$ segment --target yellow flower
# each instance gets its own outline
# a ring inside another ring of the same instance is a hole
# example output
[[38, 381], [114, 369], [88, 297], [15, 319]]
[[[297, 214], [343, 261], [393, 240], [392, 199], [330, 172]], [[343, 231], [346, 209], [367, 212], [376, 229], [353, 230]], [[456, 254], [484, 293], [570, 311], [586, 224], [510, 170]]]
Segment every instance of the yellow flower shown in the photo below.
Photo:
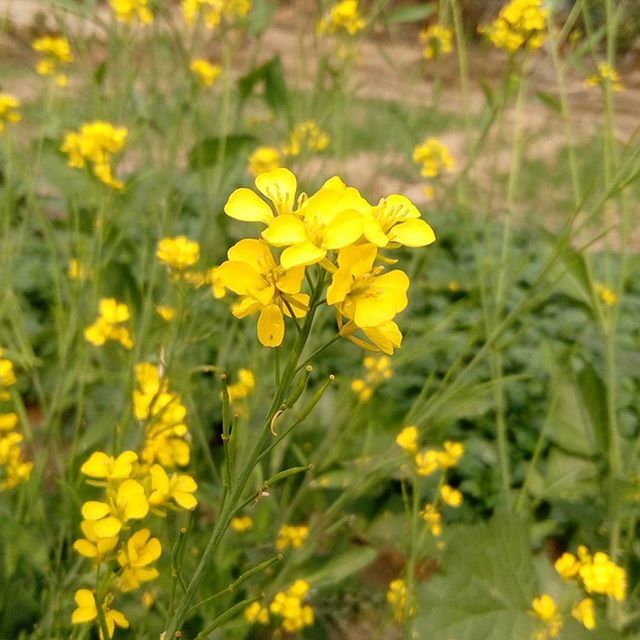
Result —
[[111, 188], [119, 190], [124, 188], [124, 183], [114, 177], [112, 173], [111, 160], [112, 155], [118, 152], [123, 148], [128, 132], [126, 128], [122, 127], [117, 128], [105, 121], [94, 121], [82, 125], [79, 131], [67, 133], [61, 147], [61, 152], [69, 154], [68, 166], [75, 168], [85, 168], [89, 163], [95, 176]]
[[281, 167], [282, 163], [281, 153], [277, 148], [268, 146], [260, 146], [254, 150], [249, 157], [247, 171], [255, 177], [263, 173], [271, 171]]
[[153, 23], [154, 17], [148, 6], [150, 0], [108, 0], [114, 12], [118, 21], [129, 23], [136, 21], [143, 25], [147, 25]]
[[238, 533], [244, 533], [249, 531], [253, 529], [254, 525], [253, 519], [247, 515], [232, 518], [230, 525], [233, 530]]
[[444, 503], [450, 506], [455, 508], [459, 507], [462, 503], [463, 499], [463, 494], [458, 490], [446, 484], [440, 487], [440, 495]]
[[21, 444], [24, 438], [22, 434], [12, 431], [8, 431], [5, 436], [0, 436], [0, 470], [3, 478], [0, 482], [0, 491], [12, 489], [29, 478], [33, 467], [33, 462], [24, 462]]
[[86, 462], [82, 466], [80, 470], [84, 474], [92, 478], [114, 481], [123, 480], [131, 477], [134, 463], [138, 461], [138, 455], [133, 451], [125, 451], [115, 458], [102, 452], [94, 452]]
[[[33, 41], [32, 48], [37, 52], [42, 54], [42, 58], [38, 61], [36, 68], [37, 73], [44, 76], [54, 75], [60, 67], [69, 64], [73, 61], [73, 57], [68, 39], [62, 36], [53, 37], [51, 36], [44, 36]], [[68, 79], [65, 74], [58, 74], [54, 77], [56, 84], [63, 87], [67, 85]]]
[[297, 526], [293, 525], [283, 525], [279, 531], [275, 546], [277, 551], [283, 551], [289, 548], [297, 549], [302, 547], [308, 538], [309, 532], [308, 526], [304, 525]]
[[117, 546], [119, 539], [118, 534], [106, 537], [102, 537], [96, 534], [95, 529], [96, 521], [83, 520], [80, 525], [85, 538], [76, 540], [73, 545], [74, 550], [82, 556], [86, 558], [92, 559], [97, 563], [102, 562], [105, 556]]
[[442, 515], [438, 510], [435, 504], [427, 503], [421, 513], [422, 517], [427, 524], [433, 536], [438, 537], [442, 535]]
[[342, 32], [350, 36], [354, 35], [365, 27], [365, 21], [360, 14], [357, 0], [341, 0], [331, 7], [327, 13], [319, 22], [317, 26], [317, 30], [319, 34], [334, 34]]
[[442, 25], [434, 24], [420, 31], [419, 37], [421, 42], [425, 44], [425, 48], [423, 52], [423, 58], [428, 59], [436, 58], [441, 55], [450, 54], [453, 50], [453, 33], [451, 29]]
[[0, 389], [4, 388], [5, 389], [15, 385], [16, 381], [14, 366], [11, 360], [2, 357], [3, 353], [3, 349], [0, 349]]
[[238, 383], [228, 385], [227, 389], [229, 397], [229, 401], [233, 403], [245, 398], [252, 393], [255, 387], [255, 377], [253, 373], [250, 369], [240, 369], [238, 372]]
[[608, 287], [602, 283], [596, 282], [594, 286], [596, 292], [600, 297], [603, 302], [608, 306], [613, 306], [618, 302], [618, 298], [615, 292]]
[[551, 638], [557, 637], [562, 629], [563, 621], [556, 604], [552, 597], [547, 594], [542, 594], [532, 600], [532, 614], [544, 623], [547, 628], [548, 634]]
[[304, 604], [304, 600], [309, 590], [309, 583], [303, 580], [297, 580], [284, 592], [278, 592], [275, 597], [269, 608], [270, 612], [279, 616], [282, 618], [281, 626], [283, 630], [289, 633], [296, 633], [307, 627], [312, 626], [314, 622], [314, 613], [311, 606]]
[[443, 451], [439, 453], [438, 462], [441, 469], [448, 469], [456, 466], [464, 454], [464, 445], [461, 443], [449, 441], [445, 441], [443, 447]]
[[18, 99], [11, 95], [6, 93], [0, 93], [0, 134], [4, 132], [6, 125], [16, 123], [21, 120], [21, 116], [19, 112], [20, 102]]
[[544, 5], [544, 0], [512, 0], [503, 7], [498, 16], [493, 22], [480, 28], [480, 33], [485, 33], [494, 45], [511, 53], [521, 48], [526, 47], [533, 49], [540, 48], [546, 40], [546, 34], [549, 11]]
[[625, 570], [610, 559], [607, 553], [603, 552], [596, 552], [592, 557], [588, 556], [585, 560], [581, 560], [581, 565], [579, 571], [579, 576], [587, 592], [606, 595], [611, 598], [617, 601], [621, 601], [625, 600], [627, 583]]
[[99, 316], [91, 325], [85, 328], [84, 332], [84, 336], [87, 341], [96, 346], [101, 346], [111, 340], [119, 342], [125, 348], [130, 350], [133, 346], [133, 340], [128, 328], [121, 325], [130, 319], [130, 313], [127, 305], [119, 302], [113, 298], [102, 298], [99, 304]]
[[396, 438], [395, 443], [407, 453], [412, 454], [417, 451], [418, 441], [418, 430], [416, 426], [406, 426], [401, 431]]
[[88, 273], [84, 266], [75, 258], [71, 258], [68, 263], [68, 275], [70, 279], [75, 280], [82, 280], [87, 279]]
[[302, 153], [308, 154], [314, 152], [319, 152], [324, 150], [329, 146], [331, 141], [330, 137], [318, 124], [315, 120], [306, 120], [295, 125], [290, 135], [288, 143], [283, 146], [283, 153], [288, 156], [293, 157], [299, 156]]
[[358, 395], [359, 401], [364, 403], [371, 399], [374, 393], [374, 389], [368, 385], [366, 381], [361, 379], [354, 379], [351, 384], [351, 390]]
[[12, 412], [10, 413], [0, 413], [0, 432], [5, 431], [10, 431], [16, 427], [18, 423], [18, 417], [16, 413]]
[[197, 263], [200, 257], [200, 246], [198, 242], [191, 240], [181, 234], [180, 236], [164, 238], [159, 242], [157, 247], [156, 256], [160, 262], [174, 269], [183, 270]]
[[308, 307], [309, 295], [300, 293], [305, 268], [301, 265], [286, 269], [277, 265], [267, 244], [257, 239], [243, 239], [228, 250], [229, 259], [217, 268], [216, 275], [220, 282], [226, 287], [241, 297], [239, 301], [233, 305], [232, 312], [235, 317], [241, 318], [260, 313], [257, 325], [258, 340], [265, 346], [276, 347], [283, 343], [285, 330], [284, 315], [289, 316], [293, 313], [296, 318], [305, 317]]
[[168, 322], [174, 319], [176, 315], [176, 310], [174, 307], [163, 305], [156, 305], [156, 311], [161, 318], [167, 322]]
[[620, 79], [619, 74], [610, 64], [603, 62], [597, 64], [597, 73], [588, 77], [585, 81], [585, 86], [592, 87], [609, 83], [614, 91], [622, 91], [624, 87]]
[[584, 598], [572, 607], [571, 613], [574, 618], [579, 622], [588, 630], [592, 630], [596, 628], [595, 605], [593, 598]]
[[[416, 146], [413, 152], [413, 161], [422, 165], [421, 174], [425, 177], [433, 179], [445, 171], [452, 171], [455, 167], [455, 162], [447, 147], [436, 138], [432, 137], [428, 137], [423, 142]], [[417, 216], [411, 217], [419, 217], [419, 212]]]
[[147, 566], [160, 557], [162, 550], [160, 542], [157, 538], [151, 538], [149, 529], [144, 528], [134, 534], [128, 539], [124, 548], [119, 551], [117, 559], [122, 571], [117, 583], [121, 591], [126, 592], [139, 588], [142, 583], [155, 579], [160, 574], [155, 568]]
[[566, 580], [576, 577], [578, 574], [581, 564], [573, 554], [566, 552], [556, 560], [554, 566], [559, 575]]
[[215, 29], [224, 21], [231, 23], [238, 18], [242, 18], [248, 14], [252, 6], [251, 0], [182, 0], [182, 7], [185, 20], [188, 24], [192, 25], [202, 16], [206, 27], [210, 29]]
[[211, 87], [222, 73], [222, 67], [219, 65], [213, 65], [205, 59], [197, 58], [192, 60], [189, 67], [201, 84], [207, 87]]
[[155, 463], [149, 470], [151, 478], [151, 492], [149, 496], [149, 504], [156, 508], [164, 507], [171, 500], [181, 508], [187, 510], [194, 510], [198, 503], [197, 499], [193, 494], [197, 489], [197, 484], [190, 476], [184, 475], [173, 474], [169, 477], [163, 467]]
[[[394, 618], [397, 622], [402, 623], [404, 619], [407, 602], [407, 590], [405, 581], [402, 579], [395, 579], [390, 584], [386, 596], [387, 602], [393, 606], [393, 610]], [[415, 608], [411, 606], [408, 612], [410, 616], [413, 616], [415, 612]]]
[[[97, 605], [94, 592], [87, 589], [80, 589], [75, 592], [74, 598], [77, 608], [72, 612], [71, 620], [72, 624], [80, 624], [93, 621], [98, 619]], [[113, 637], [116, 626], [127, 629], [129, 627], [129, 623], [124, 615], [119, 611], [108, 607], [113, 597], [109, 595], [102, 606], [107, 628], [109, 635], [109, 640]], [[101, 640], [104, 640], [101, 630], [99, 633]]]
[[244, 618], [247, 623], [252, 624], [257, 623], [263, 625], [268, 625], [270, 621], [269, 610], [258, 602], [254, 602], [244, 610]]

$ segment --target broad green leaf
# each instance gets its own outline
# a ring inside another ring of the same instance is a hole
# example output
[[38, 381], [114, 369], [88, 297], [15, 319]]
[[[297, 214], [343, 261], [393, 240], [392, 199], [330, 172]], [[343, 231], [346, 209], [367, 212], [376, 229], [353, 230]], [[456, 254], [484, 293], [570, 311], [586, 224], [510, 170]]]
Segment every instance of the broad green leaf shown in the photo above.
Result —
[[598, 491], [598, 468], [596, 464], [583, 458], [566, 454], [556, 449], [552, 449], [547, 460], [542, 481], [536, 491], [537, 497], [544, 498], [559, 498], [575, 500], [584, 495], [596, 495]]
[[435, 5], [421, 3], [419, 4], [411, 5], [399, 7], [393, 11], [387, 16], [386, 21], [389, 24], [416, 22], [426, 19], [435, 12]]
[[233, 134], [226, 137], [207, 138], [195, 144], [189, 154], [189, 165], [191, 169], [197, 170], [217, 165], [235, 161], [241, 154], [246, 154], [251, 146], [257, 144], [257, 140], [254, 136], [247, 134]]
[[418, 637], [451, 640], [522, 640], [530, 637], [537, 625], [528, 613], [532, 599], [538, 594], [531, 556], [527, 524], [513, 516], [501, 513], [488, 522], [459, 528], [449, 535], [442, 564], [443, 573], [434, 577], [424, 585], [419, 594], [418, 613], [415, 623]]
[[309, 581], [314, 588], [330, 586], [337, 584], [353, 574], [363, 569], [376, 559], [377, 553], [375, 549], [368, 547], [362, 548], [352, 549], [334, 558], [328, 562], [319, 570], [305, 578]]

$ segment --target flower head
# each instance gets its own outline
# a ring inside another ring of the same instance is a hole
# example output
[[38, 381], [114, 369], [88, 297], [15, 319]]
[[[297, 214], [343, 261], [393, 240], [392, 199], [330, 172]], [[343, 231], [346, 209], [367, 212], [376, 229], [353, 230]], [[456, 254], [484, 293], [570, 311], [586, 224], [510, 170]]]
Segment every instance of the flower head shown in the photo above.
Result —
[[549, 11], [544, 5], [544, 0], [512, 0], [504, 6], [495, 20], [489, 24], [481, 27], [480, 31], [486, 34], [490, 40], [496, 47], [513, 53], [522, 48], [538, 49], [546, 42]]
[[212, 64], [205, 59], [197, 58], [191, 61], [189, 68], [198, 80], [203, 86], [212, 87], [223, 71], [221, 66]]
[[225, 22], [230, 24], [248, 14], [252, 6], [252, 0], [182, 0], [182, 8], [184, 17], [186, 22], [191, 25], [195, 23], [199, 18], [202, 18], [205, 26], [210, 29], [215, 29]]
[[443, 55], [451, 53], [453, 49], [453, 33], [451, 29], [443, 25], [433, 24], [420, 32], [420, 42], [424, 44], [423, 57], [427, 59], [437, 58]]
[[151, 537], [151, 532], [146, 528], [138, 531], [131, 536], [118, 554], [117, 559], [122, 571], [117, 583], [121, 591], [126, 592], [139, 588], [142, 583], [155, 579], [159, 574], [156, 568], [148, 566], [160, 557], [162, 549], [158, 538]]
[[149, 504], [157, 509], [163, 507], [172, 501], [179, 507], [186, 510], [194, 510], [198, 503], [197, 498], [193, 495], [197, 489], [197, 484], [190, 476], [173, 473], [170, 478], [163, 467], [155, 463], [149, 470], [151, 478], [151, 492], [149, 496]]
[[317, 30], [319, 34], [334, 34], [341, 33], [349, 36], [353, 36], [364, 28], [366, 23], [360, 13], [357, 0], [341, 0], [332, 6], [319, 22], [317, 26]]
[[[97, 605], [94, 592], [87, 589], [80, 589], [75, 592], [74, 598], [77, 607], [72, 613], [71, 620], [72, 624], [80, 624], [93, 621], [98, 619]], [[119, 611], [109, 607], [112, 597], [108, 595], [103, 604], [101, 604], [110, 640], [113, 636], [116, 626], [127, 629], [129, 627], [129, 623], [125, 616]], [[105, 640], [102, 635], [101, 629], [99, 633], [101, 640]]]
[[73, 62], [73, 57], [70, 44], [67, 38], [62, 36], [43, 36], [33, 41], [32, 48], [42, 55], [36, 66], [37, 73], [43, 76], [48, 76], [56, 74], [55, 79], [56, 83], [60, 86], [66, 86], [68, 79], [66, 75], [62, 73], [56, 73], [60, 68]]
[[130, 313], [127, 305], [118, 301], [113, 298], [102, 298], [99, 304], [99, 316], [91, 325], [85, 328], [84, 332], [84, 336], [87, 341], [96, 346], [102, 346], [108, 341], [114, 341], [118, 342], [126, 349], [131, 349], [133, 346], [133, 341], [130, 330], [122, 324], [130, 319]]
[[405, 426], [400, 432], [396, 438], [395, 443], [407, 453], [412, 454], [417, 451], [418, 443], [418, 428], [415, 426]]
[[180, 236], [163, 238], [158, 244], [156, 256], [160, 262], [173, 269], [182, 270], [192, 266], [197, 263], [200, 257], [200, 246], [198, 242], [191, 240], [184, 236]]
[[543, 637], [549, 637], [554, 638], [558, 636], [563, 626], [563, 621], [559, 611], [555, 602], [551, 596], [547, 594], [543, 594], [533, 599], [532, 604], [532, 609], [531, 614], [540, 620], [545, 624], [546, 629]]
[[592, 87], [609, 84], [614, 91], [622, 91], [624, 87], [621, 81], [619, 73], [612, 66], [605, 62], [600, 62], [597, 66], [597, 72], [589, 77], [585, 80], [585, 86]]
[[260, 146], [253, 151], [249, 157], [247, 171], [255, 177], [263, 173], [272, 171], [281, 167], [282, 163], [282, 157], [281, 153], [277, 148], [268, 146]]
[[309, 583], [303, 580], [296, 580], [286, 591], [277, 593], [269, 608], [270, 613], [274, 614], [281, 617], [281, 626], [284, 631], [290, 633], [296, 633], [307, 627], [312, 626], [314, 622], [314, 613], [312, 607], [304, 602], [310, 587]]
[[13, 124], [18, 122], [22, 119], [19, 111], [20, 101], [12, 95], [5, 93], [0, 93], [0, 134], [3, 133], [7, 124]]
[[308, 154], [325, 150], [329, 145], [331, 141], [330, 137], [318, 124], [315, 120], [306, 120], [295, 125], [293, 130], [290, 135], [288, 143], [283, 148], [283, 153], [288, 156], [293, 157], [299, 156], [303, 153]]
[[[436, 138], [432, 137], [428, 137], [420, 144], [416, 146], [413, 152], [413, 160], [418, 164], [422, 165], [421, 174], [425, 177], [433, 179], [445, 171], [449, 172], [453, 170], [455, 166], [455, 162], [447, 147]], [[414, 215], [413, 217], [419, 217]]]
[[143, 25], [147, 25], [152, 23], [154, 19], [153, 13], [149, 10], [149, 0], [109, 0], [110, 5], [113, 10], [118, 21], [130, 24], [136, 21]]
[[280, 528], [275, 546], [277, 551], [283, 551], [289, 548], [301, 548], [304, 544], [309, 534], [309, 527], [305, 525], [285, 525]]

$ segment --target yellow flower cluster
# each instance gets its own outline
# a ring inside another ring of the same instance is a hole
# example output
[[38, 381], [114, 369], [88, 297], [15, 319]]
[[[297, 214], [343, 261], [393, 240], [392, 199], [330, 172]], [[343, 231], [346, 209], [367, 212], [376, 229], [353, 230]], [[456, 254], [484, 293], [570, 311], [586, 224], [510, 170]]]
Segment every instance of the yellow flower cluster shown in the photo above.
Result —
[[6, 93], [0, 93], [0, 134], [4, 132], [6, 125], [16, 123], [21, 120], [21, 116], [19, 112], [20, 102], [18, 99], [11, 95]]
[[436, 178], [445, 171], [450, 172], [455, 168], [455, 162], [447, 147], [436, 138], [428, 137], [420, 144], [416, 146], [413, 152], [413, 161], [421, 166], [421, 175], [427, 178]]
[[66, 74], [62, 73], [58, 73], [60, 67], [74, 62], [70, 44], [67, 38], [62, 36], [44, 36], [33, 41], [32, 48], [42, 56], [38, 62], [36, 68], [38, 74], [44, 76], [50, 76], [55, 74], [55, 81], [58, 86], [65, 87], [68, 83], [68, 78]]
[[339, 33], [352, 36], [364, 29], [366, 23], [359, 10], [358, 0], [341, 0], [331, 7], [325, 15], [320, 20], [317, 25], [317, 31], [320, 35], [329, 34], [337, 34]]
[[437, 505], [430, 503], [426, 503], [420, 515], [427, 525], [432, 535], [438, 537], [442, 535], [442, 514], [438, 509]]
[[524, 47], [534, 49], [542, 47], [547, 37], [547, 26], [549, 11], [545, 6], [544, 0], [511, 0], [500, 12], [498, 17], [492, 22], [480, 28], [480, 32], [485, 34], [496, 47], [512, 53]]
[[282, 154], [277, 148], [269, 146], [260, 146], [253, 151], [249, 157], [247, 169], [250, 174], [255, 177], [260, 174], [282, 167]]
[[[19, 422], [18, 415], [13, 411], [8, 411], [0, 405], [0, 491], [11, 489], [28, 479], [33, 467], [33, 463], [24, 460], [21, 445], [24, 436], [16, 430]], [[9, 389], [17, 383], [13, 362], [7, 358], [3, 357], [3, 350], [0, 348], [0, 404], [9, 401], [11, 397]]]
[[264, 625], [268, 625], [270, 621], [270, 613], [280, 617], [280, 625], [283, 632], [295, 634], [314, 624], [314, 613], [312, 607], [305, 602], [310, 586], [306, 580], [297, 580], [285, 591], [277, 593], [268, 608], [255, 601], [244, 610], [244, 619], [251, 624], [257, 623]]
[[114, 189], [124, 189], [124, 183], [113, 176], [111, 164], [111, 156], [123, 148], [128, 132], [124, 127], [115, 127], [106, 121], [95, 121], [82, 125], [79, 131], [67, 133], [61, 147], [61, 151], [69, 155], [68, 166], [75, 168], [84, 168], [89, 164], [95, 176], [108, 186]]
[[248, 14], [252, 7], [252, 0], [182, 0], [182, 8], [184, 17], [186, 22], [191, 25], [197, 22], [201, 16], [206, 27], [210, 29], [214, 29], [221, 25], [222, 22], [233, 23], [236, 19], [244, 17]]
[[427, 449], [415, 455], [416, 472], [420, 475], [425, 476], [429, 476], [439, 470], [443, 471], [456, 466], [464, 454], [464, 444], [450, 441], [444, 441], [443, 449], [439, 450], [435, 449]]
[[310, 119], [296, 124], [290, 135], [288, 142], [283, 148], [283, 153], [288, 156], [293, 157], [314, 152], [319, 152], [325, 150], [329, 145], [331, 140], [328, 134], [322, 130], [315, 120]]
[[179, 270], [183, 270], [194, 265], [200, 258], [200, 246], [197, 241], [193, 241], [184, 236], [180, 236], [164, 238], [160, 240], [156, 252], [156, 256], [160, 262], [171, 268]]
[[[174, 474], [170, 477], [160, 464], [144, 464], [136, 452], [128, 450], [115, 457], [99, 451], [93, 453], [80, 469], [89, 479], [89, 484], [103, 488], [103, 499], [83, 502], [81, 527], [84, 537], [74, 541], [75, 552], [95, 562], [98, 574], [103, 565], [115, 568], [109, 575], [108, 591], [105, 602], [100, 605], [106, 618], [110, 638], [113, 634], [115, 626], [128, 627], [128, 623], [123, 614], [110, 608], [114, 591], [125, 593], [138, 589], [141, 585], [158, 577], [158, 570], [152, 565], [162, 554], [161, 542], [146, 527], [132, 532], [133, 522], [142, 520], [151, 512], [164, 516], [168, 509], [192, 510], [198, 505], [194, 494], [198, 486], [190, 476]], [[75, 595], [77, 607], [72, 614], [72, 623], [77, 624], [98, 620], [98, 605], [93, 591], [80, 588]]]
[[395, 442], [404, 451], [409, 454], [416, 454], [418, 447], [418, 428], [412, 424], [404, 427], [397, 436]]
[[596, 292], [604, 304], [608, 306], [613, 306], [618, 302], [618, 298], [615, 292], [611, 289], [602, 283], [596, 282], [594, 286]]
[[437, 58], [443, 55], [450, 54], [453, 50], [453, 33], [451, 29], [443, 25], [433, 24], [425, 29], [421, 30], [419, 36], [420, 42], [424, 44], [423, 56], [426, 60]]
[[136, 366], [137, 389], [133, 393], [134, 416], [145, 425], [145, 439], [140, 458], [148, 465], [158, 462], [165, 467], [186, 466], [190, 460], [190, 443], [191, 437], [185, 422], [187, 412], [179, 395], [169, 390], [169, 381], [161, 376], [157, 366], [150, 363], [141, 363]]
[[230, 403], [236, 403], [240, 400], [243, 400], [251, 394], [255, 388], [255, 377], [253, 372], [249, 369], [242, 368], [238, 372], [238, 381], [233, 384], [229, 384], [227, 388]]
[[308, 538], [309, 532], [308, 526], [304, 525], [294, 526], [296, 525], [288, 525], [284, 524], [279, 531], [275, 546], [277, 551], [283, 551], [290, 548], [297, 549], [302, 547]]
[[563, 619], [553, 598], [547, 594], [543, 594], [533, 599], [531, 614], [543, 622], [546, 627], [535, 635], [535, 640], [547, 640], [547, 638], [554, 638], [558, 636], [563, 626]]
[[585, 86], [592, 87], [602, 85], [609, 84], [614, 91], [622, 91], [624, 87], [621, 81], [619, 73], [610, 65], [604, 62], [602, 62], [597, 65], [597, 73], [590, 76], [585, 80]]
[[[435, 241], [433, 230], [421, 217], [416, 207], [404, 196], [392, 195], [371, 206], [354, 187], [349, 187], [338, 177], [330, 178], [313, 196], [297, 195], [297, 179], [291, 171], [283, 168], [257, 176], [256, 188], [271, 202], [271, 206], [250, 189], [240, 188], [232, 193], [225, 206], [225, 212], [234, 219], [265, 224], [261, 239], [243, 239], [228, 250], [228, 260], [214, 270], [214, 277], [222, 285], [241, 297], [231, 310], [239, 319], [258, 313], [258, 337], [263, 346], [276, 347], [283, 343], [285, 331], [284, 317], [306, 317], [310, 296], [301, 291], [306, 269], [312, 265], [320, 264], [319, 283], [325, 284], [327, 272], [332, 278], [326, 292], [326, 303], [335, 308], [340, 334], [363, 347], [391, 354], [401, 345], [402, 335], [393, 318], [407, 306], [408, 275], [399, 270], [384, 272], [384, 264], [376, 264], [379, 249], [391, 249], [399, 246], [420, 247]], [[273, 255], [272, 247], [281, 251], [277, 262]], [[354, 335], [360, 329], [368, 342]]]
[[367, 402], [372, 396], [377, 386], [384, 381], [392, 377], [393, 371], [389, 358], [385, 356], [366, 356], [363, 362], [366, 371], [363, 379], [354, 379], [351, 385], [352, 391], [358, 395], [360, 402]]
[[114, 298], [102, 298], [99, 303], [99, 314], [97, 319], [89, 326], [84, 329], [84, 338], [90, 343], [96, 346], [102, 346], [108, 341], [114, 341], [118, 342], [126, 349], [131, 349], [133, 346], [133, 341], [130, 330], [122, 324], [130, 320], [130, 312], [127, 305], [118, 301]]
[[189, 67], [191, 71], [195, 76], [200, 84], [207, 87], [211, 87], [216, 81], [222, 73], [222, 67], [217, 64], [212, 64], [204, 58], [197, 58], [192, 60]]
[[[402, 579], [394, 579], [389, 585], [386, 597], [388, 603], [392, 605], [394, 618], [397, 622], [402, 623], [404, 620], [407, 603], [407, 590], [405, 581]], [[412, 617], [415, 613], [415, 607], [412, 605], [409, 610], [408, 614]]]
[[154, 19], [153, 14], [149, 8], [149, 0], [109, 0], [109, 4], [113, 10], [118, 21], [130, 24], [136, 21], [143, 25], [147, 25], [152, 23]]

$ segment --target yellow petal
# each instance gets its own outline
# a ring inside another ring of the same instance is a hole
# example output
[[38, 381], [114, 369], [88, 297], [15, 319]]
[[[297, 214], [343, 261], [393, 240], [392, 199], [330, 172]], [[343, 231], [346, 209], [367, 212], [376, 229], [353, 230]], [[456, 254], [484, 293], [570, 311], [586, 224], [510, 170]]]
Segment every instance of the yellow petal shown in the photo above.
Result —
[[395, 242], [408, 247], [419, 247], [429, 245], [435, 241], [435, 234], [433, 230], [424, 220], [412, 219], [401, 223], [392, 227], [388, 234], [390, 241]]
[[384, 247], [388, 244], [389, 240], [387, 236], [384, 232], [378, 220], [372, 216], [366, 216], [364, 220], [364, 228], [363, 233], [365, 237], [369, 242], [374, 244], [379, 247]]
[[393, 354], [394, 348], [400, 348], [402, 343], [402, 335], [396, 323], [391, 321], [372, 328], [363, 328], [363, 332], [367, 338], [383, 352], [389, 355]]
[[317, 263], [324, 258], [326, 254], [326, 250], [320, 248], [308, 241], [288, 247], [284, 250], [281, 256], [281, 264], [285, 269], [289, 269], [300, 266], [306, 266]]
[[262, 237], [270, 244], [275, 247], [281, 247], [301, 243], [307, 240], [307, 232], [304, 225], [300, 219], [293, 215], [287, 214], [283, 214], [274, 219], [267, 229], [262, 232]]
[[283, 342], [285, 328], [283, 315], [280, 309], [277, 305], [273, 304], [263, 308], [259, 317], [257, 327], [258, 339], [264, 346], [271, 347], [277, 347]]
[[247, 295], [250, 289], [259, 289], [264, 286], [264, 279], [250, 265], [244, 262], [234, 261], [226, 261], [219, 266], [216, 272], [220, 282], [226, 287], [238, 295]]
[[377, 247], [370, 243], [359, 245], [346, 247], [340, 250], [338, 258], [338, 263], [340, 267], [348, 267], [355, 277], [362, 277], [372, 269], [377, 253]]
[[241, 221], [270, 223], [274, 216], [272, 211], [268, 204], [263, 200], [254, 192], [247, 188], [238, 188], [230, 196], [224, 208], [225, 213], [229, 216], [233, 218]]
[[98, 553], [96, 547], [91, 543], [87, 540], [83, 539], [79, 539], [73, 543], [73, 547], [75, 551], [84, 557], [89, 558], [93, 558], [97, 557]]
[[355, 211], [344, 211], [336, 216], [326, 227], [324, 233], [324, 246], [329, 249], [339, 249], [351, 244], [358, 240], [361, 236], [363, 232], [363, 223], [361, 215]]
[[97, 520], [102, 518], [109, 514], [110, 512], [109, 506], [105, 503], [96, 501], [87, 501], [82, 506], [82, 510], [81, 510], [83, 518], [87, 520]]
[[127, 479], [131, 474], [132, 470], [132, 466], [138, 459], [138, 455], [133, 451], [125, 451], [117, 457], [114, 463], [111, 478], [116, 479]]
[[280, 168], [261, 174], [256, 177], [255, 183], [258, 190], [272, 201], [279, 215], [289, 214], [293, 209], [297, 187], [297, 180], [294, 174], [289, 170], [285, 168]]
[[276, 282], [276, 286], [278, 290], [284, 293], [295, 294], [299, 292], [301, 287], [302, 281], [304, 277], [305, 270], [304, 266], [299, 266], [285, 271], [279, 276]]
[[327, 305], [334, 305], [344, 301], [350, 291], [353, 279], [350, 267], [341, 267], [333, 274], [332, 282], [327, 291]]
[[[310, 296], [307, 294], [289, 294], [285, 297], [296, 318], [300, 318], [305, 316], [308, 310]], [[288, 306], [284, 305], [283, 310], [287, 317], [291, 316]]]
[[176, 503], [182, 508], [187, 510], [191, 510], [196, 507], [198, 502], [196, 498], [190, 493], [180, 492], [182, 491], [178, 491], [173, 493], [173, 497]]
[[111, 538], [118, 535], [122, 527], [122, 523], [115, 517], [110, 516], [97, 521], [96, 520], [93, 530], [94, 534], [99, 538]]
[[244, 262], [249, 265], [259, 274], [264, 274], [268, 273], [276, 267], [276, 264], [269, 247], [264, 241], [252, 238], [247, 238], [237, 242], [234, 246], [230, 248], [227, 254], [230, 261]]
[[119, 510], [123, 513], [125, 520], [142, 518], [147, 515], [149, 507], [142, 485], [136, 481], [130, 479], [124, 481], [118, 489], [116, 500]]
[[236, 303], [232, 305], [232, 312], [235, 317], [241, 319], [254, 314], [258, 312], [263, 305], [259, 302], [249, 297], [244, 297]]
[[106, 478], [110, 475], [114, 460], [112, 457], [102, 452], [94, 452], [86, 462], [81, 467], [81, 472], [89, 477], [98, 478]]

